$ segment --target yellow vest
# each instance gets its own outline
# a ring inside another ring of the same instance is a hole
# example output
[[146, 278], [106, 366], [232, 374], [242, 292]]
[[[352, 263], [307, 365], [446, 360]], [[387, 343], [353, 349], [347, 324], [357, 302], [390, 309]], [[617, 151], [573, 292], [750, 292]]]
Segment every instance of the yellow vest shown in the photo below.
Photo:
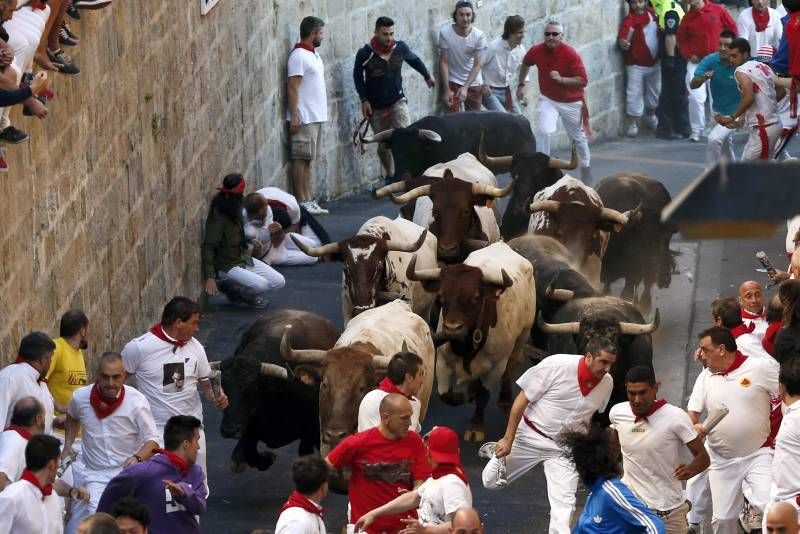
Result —
[[[684, 12], [679, 2], [675, 0], [651, 0], [651, 3], [658, 18], [659, 29], [664, 30], [665, 28], [665, 15], [671, 11], [675, 11], [678, 16], [678, 22], [683, 18]], [[677, 24], [676, 27], [671, 29], [670, 33], [675, 33], [677, 30]]]
[[87, 377], [83, 351], [72, 348], [62, 337], [54, 340], [56, 346], [47, 375], [49, 389], [52, 395], [57, 401], [66, 405], [70, 401], [75, 390], [87, 384]]

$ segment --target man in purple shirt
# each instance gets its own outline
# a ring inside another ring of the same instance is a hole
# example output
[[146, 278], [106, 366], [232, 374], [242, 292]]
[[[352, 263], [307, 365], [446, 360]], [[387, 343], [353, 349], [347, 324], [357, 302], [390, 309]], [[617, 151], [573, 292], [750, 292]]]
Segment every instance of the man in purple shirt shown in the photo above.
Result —
[[208, 492], [203, 471], [196, 461], [202, 424], [199, 419], [192, 416], [174, 416], [168, 420], [164, 430], [165, 449], [159, 449], [151, 459], [125, 469], [109, 482], [99, 502], [98, 512], [110, 512], [119, 501], [126, 497], [134, 497], [143, 503], [150, 511], [151, 530], [155, 532], [170, 532], [177, 534], [201, 533], [196, 516], [205, 512]]

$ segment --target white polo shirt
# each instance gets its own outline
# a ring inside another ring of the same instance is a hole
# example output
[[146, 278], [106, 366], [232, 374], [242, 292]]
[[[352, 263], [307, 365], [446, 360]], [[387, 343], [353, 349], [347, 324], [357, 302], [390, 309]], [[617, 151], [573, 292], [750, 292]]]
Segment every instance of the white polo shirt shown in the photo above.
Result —
[[735, 338], [737, 349], [743, 354], [750, 357], [759, 358], [763, 359], [772, 365], [779, 366], [778, 362], [764, 349], [762, 342], [763, 336], [760, 338], [753, 333], [744, 333]]
[[[359, 405], [358, 416], [358, 427], [357, 431], [361, 432], [380, 425], [381, 420], [379, 407], [382, 400], [388, 393], [379, 389], [374, 389], [366, 394]], [[421, 429], [419, 419], [421, 408], [421, 403], [415, 396], [411, 402], [412, 410], [411, 424], [409, 429], [419, 433]]]
[[791, 501], [796, 504], [795, 499], [800, 493], [800, 401], [784, 408], [783, 419], [776, 437], [772, 468], [772, 486], [771, 497], [773, 501]]
[[142, 394], [132, 387], [126, 385], [124, 399], [118, 408], [109, 416], [99, 420], [90, 402], [92, 385], [76, 390], [67, 407], [67, 414], [80, 421], [83, 430], [82, 437], [82, 463], [91, 471], [102, 471], [119, 468], [148, 441], [160, 442], [148, 402]]
[[201, 343], [194, 338], [173, 352], [174, 346], [151, 333], [147, 333], [130, 341], [123, 349], [122, 354], [126, 372], [136, 375], [138, 390], [147, 398], [154, 420], [159, 427], [164, 426], [169, 418], [176, 415], [191, 415], [202, 421], [202, 404], [197, 388], [198, 380], [210, 376], [211, 370], [205, 351]]
[[424, 525], [439, 525], [448, 521], [448, 516], [455, 513], [459, 508], [472, 506], [473, 501], [471, 491], [468, 485], [456, 475], [449, 474], [436, 479], [431, 477], [418, 487], [417, 491], [420, 497], [420, 504], [418, 508], [418, 515], [420, 522]]
[[42, 499], [42, 493], [37, 487], [25, 480], [19, 480], [6, 487], [4, 491], [0, 492], [0, 534], [61, 534], [63, 530], [63, 522], [59, 497], [54, 493]]
[[[474, 64], [474, 56], [487, 48], [487, 41], [484, 33], [472, 25], [469, 35], [462, 37], [454, 31], [452, 22], [442, 27], [439, 33], [438, 44], [439, 50], [448, 52], [448, 73], [449, 81], [459, 85], [464, 85]], [[482, 85], [483, 79], [480, 70], [472, 83], [471, 87]]]
[[[294, 48], [289, 56], [287, 67], [287, 77], [302, 76], [298, 92], [298, 114], [301, 124], [307, 124], [328, 121], [327, 96], [325, 82], [324, 64], [318, 53], [301, 48]], [[287, 121], [291, 120], [291, 112], [287, 108], [286, 117]]]
[[699, 413], [714, 409], [722, 404], [728, 407], [729, 413], [711, 432], [707, 438], [708, 445], [714, 453], [728, 459], [747, 456], [760, 448], [770, 434], [770, 415], [771, 411], [770, 398], [778, 395], [778, 367], [770, 364], [765, 359], [749, 357], [739, 367], [727, 373], [701, 373], [696, 382], [687, 406], [687, 410]]
[[622, 402], [612, 407], [609, 413], [611, 425], [618, 433], [623, 459], [624, 475], [622, 479], [648, 507], [660, 511], [669, 511], [681, 505], [686, 500], [681, 481], [674, 478], [673, 474], [675, 469], [681, 462], [682, 448], [698, 436], [689, 417], [681, 408], [668, 404], [662, 406], [644, 420], [637, 422], [629, 402]]
[[52, 434], [52, 424], [54, 416], [54, 406], [52, 396], [45, 381], [38, 382], [39, 372], [28, 363], [15, 363], [7, 366], [0, 371], [0, 428], [5, 428], [10, 425], [14, 404], [19, 400], [28, 396], [33, 396], [41, 402], [45, 408], [45, 434]]
[[0, 435], [0, 473], [4, 473], [11, 482], [16, 482], [20, 477], [25, 467], [25, 449], [29, 440], [21, 436], [16, 430], [5, 430]]
[[[595, 412], [601, 412], [605, 410], [613, 388], [613, 378], [607, 373], [586, 397], [582, 395], [578, 380], [578, 364], [585, 356], [568, 354], [557, 354], [548, 357], [535, 366], [529, 369], [518, 379], [517, 383], [524, 393], [529, 402], [523, 415], [548, 437], [553, 438], [563, 431], [586, 431]], [[529, 428], [523, 419], [519, 426]]]
[[292, 507], [285, 510], [280, 514], [275, 529], [275, 534], [326, 534], [327, 530], [322, 519], [319, 515], [311, 513], [299, 507]]
[[508, 42], [500, 37], [498, 37], [489, 44], [486, 51], [481, 57], [481, 73], [483, 77], [484, 83], [492, 87], [508, 87], [512, 86], [516, 76], [518, 75], [520, 66], [525, 54], [525, 48], [519, 45], [514, 48], [510, 48]]

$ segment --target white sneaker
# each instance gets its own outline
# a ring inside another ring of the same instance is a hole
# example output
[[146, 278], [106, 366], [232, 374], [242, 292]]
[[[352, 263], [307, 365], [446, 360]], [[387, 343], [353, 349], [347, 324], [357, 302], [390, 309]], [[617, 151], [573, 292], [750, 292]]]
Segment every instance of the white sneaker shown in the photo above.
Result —
[[762, 514], [753, 506], [745, 500], [745, 502], [741, 512], [740, 511], [739, 520], [740, 524], [745, 533], [748, 533], [760, 530], [762, 525]]
[[626, 131], [626, 136], [632, 138], [633, 138], [637, 137], [638, 133], [638, 126], [634, 123], [630, 123]]
[[656, 115], [649, 115], [645, 114], [643, 118], [643, 125], [647, 128], [651, 130], [656, 130], [658, 124], [658, 120]]
[[486, 442], [479, 448], [478, 457], [486, 459], [491, 459], [494, 455], [497, 444], [497, 442]]
[[300, 205], [304, 207], [309, 214], [314, 215], [324, 215], [329, 214], [329, 210], [323, 208], [318, 205], [315, 200], [310, 201], [300, 202]]
[[495, 456], [495, 451], [497, 442], [485, 442], [480, 448], [478, 452], [479, 457], [484, 458], [497, 460], [497, 471], [495, 477], [495, 483], [498, 488], [508, 486], [507, 476], [506, 459], [504, 458], [497, 459]]

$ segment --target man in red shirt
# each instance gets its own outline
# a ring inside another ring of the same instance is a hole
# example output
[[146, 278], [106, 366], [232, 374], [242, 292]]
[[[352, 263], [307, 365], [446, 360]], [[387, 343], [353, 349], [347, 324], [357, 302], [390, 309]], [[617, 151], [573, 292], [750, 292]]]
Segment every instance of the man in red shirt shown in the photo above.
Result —
[[521, 100], [525, 98], [525, 81], [531, 66], [535, 65], [538, 69], [538, 79], [541, 95], [539, 101], [536, 136], [537, 148], [542, 152], [549, 155], [552, 135], [556, 132], [558, 119], [560, 118], [568, 136], [575, 144], [581, 170], [581, 178], [587, 185], [591, 185], [590, 156], [587, 135], [592, 135], [589, 127], [588, 112], [584, 98], [584, 88], [589, 81], [582, 61], [576, 50], [563, 42], [563, 28], [560, 22], [549, 19], [544, 30], [544, 42], [531, 47], [524, 58], [520, 70], [517, 98]]
[[[354, 525], [362, 515], [396, 498], [400, 492], [415, 489], [432, 475], [422, 438], [415, 432], [409, 431], [412, 413], [411, 403], [403, 396], [393, 393], [386, 396], [380, 403], [381, 422], [379, 426], [350, 436], [340, 443], [326, 458], [331, 467], [338, 470], [350, 465], [351, 473], [349, 485], [350, 514], [349, 523]], [[416, 519], [416, 510], [411, 510], [400, 514], [381, 516], [366, 530], [367, 534], [379, 534], [383, 532], [398, 532], [405, 526], [401, 520], [407, 518]]]
[[692, 130], [690, 140], [698, 143], [706, 125], [705, 110], [705, 104], [707, 97], [707, 84], [702, 85], [696, 89], [692, 89], [690, 84], [701, 58], [716, 51], [718, 38], [722, 30], [726, 29], [738, 34], [737, 25], [726, 9], [720, 5], [704, 0], [689, 0], [690, 9], [681, 20], [677, 35], [677, 40], [681, 56], [687, 61], [686, 84], [689, 90], [689, 118]]

